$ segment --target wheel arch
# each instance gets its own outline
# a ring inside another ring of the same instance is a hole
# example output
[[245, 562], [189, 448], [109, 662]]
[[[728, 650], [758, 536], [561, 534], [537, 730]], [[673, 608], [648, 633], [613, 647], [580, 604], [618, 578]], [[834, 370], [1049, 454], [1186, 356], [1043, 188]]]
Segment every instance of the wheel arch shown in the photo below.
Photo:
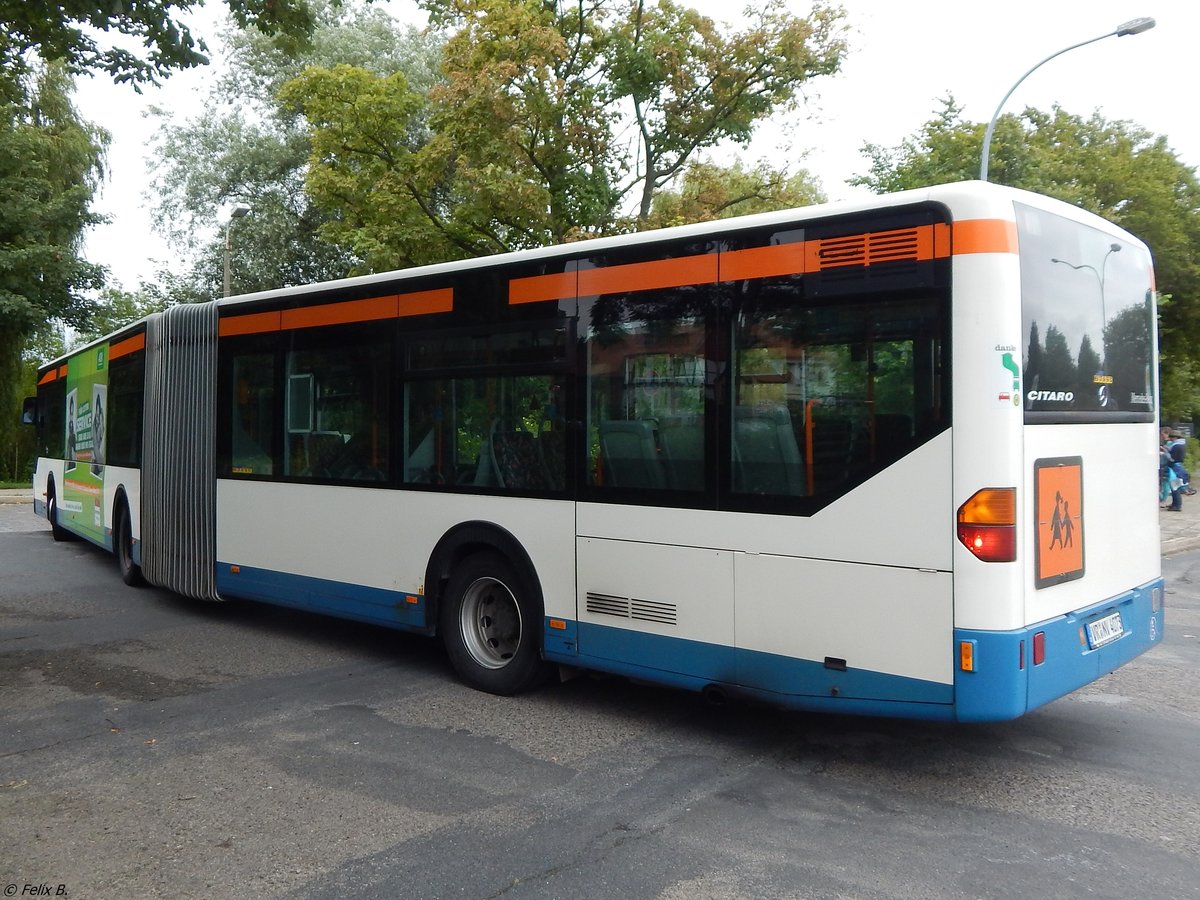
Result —
[[[453, 568], [463, 560], [476, 553], [490, 550], [502, 554], [512, 565], [531, 594], [530, 598], [544, 615], [545, 606], [540, 579], [529, 555], [519, 540], [506, 529], [494, 523], [479, 520], [460, 523], [445, 533], [434, 548], [427, 566], [425, 582], [426, 596], [431, 633], [437, 632], [442, 598]], [[541, 635], [542, 625], [539, 621], [535, 628], [535, 634]]]
[[128, 492], [124, 483], [120, 483], [115, 490], [111, 512], [112, 520], [115, 523], [118, 511], [123, 503], [129, 508], [132, 519], [133, 507], [130, 501]]

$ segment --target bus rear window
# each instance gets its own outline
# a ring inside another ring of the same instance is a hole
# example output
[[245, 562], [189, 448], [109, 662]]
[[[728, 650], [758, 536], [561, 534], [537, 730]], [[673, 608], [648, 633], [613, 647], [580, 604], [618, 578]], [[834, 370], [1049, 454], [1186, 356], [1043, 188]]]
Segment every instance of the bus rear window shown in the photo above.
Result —
[[1147, 421], [1154, 417], [1154, 374], [1151, 365], [1155, 316], [1150, 257], [1144, 248], [1074, 221], [1016, 203], [1021, 273], [1025, 420], [1029, 423], [1120, 421]]

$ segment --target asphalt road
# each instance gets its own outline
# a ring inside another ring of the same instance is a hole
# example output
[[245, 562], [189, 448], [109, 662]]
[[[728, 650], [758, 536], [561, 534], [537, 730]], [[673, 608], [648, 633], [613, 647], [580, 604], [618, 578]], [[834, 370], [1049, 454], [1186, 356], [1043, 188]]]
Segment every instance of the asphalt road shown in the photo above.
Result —
[[156, 589], [126, 589], [111, 557], [81, 543], [56, 544], [28, 507], [0, 506], [0, 890], [7, 896], [94, 898], [489, 898], [899, 898], [989, 897], [1200, 898], [1200, 552], [1168, 559], [1168, 633], [1161, 647], [1088, 689], [1010, 724], [961, 726], [805, 715], [746, 705], [708, 706], [695, 696], [608, 679], [582, 678], [509, 700], [460, 687], [436, 642], [244, 602], [201, 606]]

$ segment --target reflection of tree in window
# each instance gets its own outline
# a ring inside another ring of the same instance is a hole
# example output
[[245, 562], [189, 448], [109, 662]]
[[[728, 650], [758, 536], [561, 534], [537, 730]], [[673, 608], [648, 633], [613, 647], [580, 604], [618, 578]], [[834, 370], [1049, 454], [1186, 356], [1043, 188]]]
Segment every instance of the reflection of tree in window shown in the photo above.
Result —
[[1089, 335], [1085, 334], [1080, 343], [1077, 368], [1078, 374], [1077, 383], [1074, 388], [1075, 396], [1075, 406], [1078, 408], [1095, 409], [1100, 407], [1100, 391], [1104, 384], [1096, 382], [1096, 377], [1102, 373], [1101, 360], [1093, 348]]
[[1025, 358], [1024, 365], [1026, 387], [1030, 390], [1040, 387], [1042, 352], [1037, 321], [1033, 321], [1030, 328], [1030, 336]]
[[1145, 306], [1133, 306], [1125, 309], [1110, 319], [1104, 338], [1106, 359], [1110, 361], [1111, 373], [1114, 383], [1114, 398], [1118, 408], [1130, 409], [1132, 394], [1149, 395], [1152, 386], [1148, 383], [1149, 366], [1150, 330], [1150, 316]]
[[1041, 386], [1042, 390], [1067, 391], [1076, 383], [1076, 368], [1065, 336], [1055, 325], [1050, 325], [1046, 331], [1044, 350], [1041, 365]]

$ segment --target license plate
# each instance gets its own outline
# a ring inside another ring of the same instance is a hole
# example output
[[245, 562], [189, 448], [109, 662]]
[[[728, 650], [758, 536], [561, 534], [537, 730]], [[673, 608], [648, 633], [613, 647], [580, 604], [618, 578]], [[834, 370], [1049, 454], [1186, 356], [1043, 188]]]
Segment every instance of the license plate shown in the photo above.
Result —
[[1122, 636], [1123, 632], [1121, 617], [1119, 612], [1114, 612], [1095, 621], [1088, 623], [1086, 627], [1089, 645], [1093, 649], [1104, 645]]

